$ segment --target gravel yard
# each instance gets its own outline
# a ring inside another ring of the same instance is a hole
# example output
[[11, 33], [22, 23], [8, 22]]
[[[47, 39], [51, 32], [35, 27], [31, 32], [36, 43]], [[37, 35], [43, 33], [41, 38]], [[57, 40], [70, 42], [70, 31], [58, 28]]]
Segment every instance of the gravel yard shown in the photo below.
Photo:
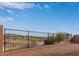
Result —
[[4, 53], [0, 53], [1, 56], [79, 56], [79, 44], [58, 44], [54, 45], [50, 45], [38, 47], [33, 48], [21, 49], [17, 50], [7, 51]]

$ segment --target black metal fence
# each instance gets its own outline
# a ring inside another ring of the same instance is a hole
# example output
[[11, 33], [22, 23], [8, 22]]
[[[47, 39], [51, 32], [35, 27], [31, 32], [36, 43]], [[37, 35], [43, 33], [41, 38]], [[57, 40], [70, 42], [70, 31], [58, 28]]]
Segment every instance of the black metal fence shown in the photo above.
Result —
[[5, 29], [4, 32], [4, 49], [5, 51], [8, 50], [20, 49], [23, 48], [21, 49], [33, 47], [40, 46], [44, 45], [44, 40], [49, 39], [49, 36], [53, 34], [49, 33], [42, 32], [30, 31], [22, 30], [10, 29]]

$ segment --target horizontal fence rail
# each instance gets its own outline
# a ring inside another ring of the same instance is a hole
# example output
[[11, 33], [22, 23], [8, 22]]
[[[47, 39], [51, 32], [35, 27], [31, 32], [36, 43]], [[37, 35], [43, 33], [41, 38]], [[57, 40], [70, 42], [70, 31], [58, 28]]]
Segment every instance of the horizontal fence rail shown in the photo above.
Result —
[[34, 47], [46, 45], [44, 44], [44, 40], [49, 39], [49, 36], [53, 34], [51, 33], [42, 32], [30, 31], [23, 30], [9, 29], [4, 29], [4, 50], [7, 51], [8, 50], [21, 49]]

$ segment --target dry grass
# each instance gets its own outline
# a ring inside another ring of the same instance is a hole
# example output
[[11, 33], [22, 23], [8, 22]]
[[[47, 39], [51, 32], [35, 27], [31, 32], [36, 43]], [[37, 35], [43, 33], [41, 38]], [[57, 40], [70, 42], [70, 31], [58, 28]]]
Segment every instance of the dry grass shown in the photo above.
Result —
[[12, 51], [8, 51], [4, 53], [0, 53], [0, 55], [5, 56], [3, 55], [8, 56], [79, 56], [79, 44], [57, 44], [55, 45], [50, 45], [38, 47], [33, 48], [21, 49]]

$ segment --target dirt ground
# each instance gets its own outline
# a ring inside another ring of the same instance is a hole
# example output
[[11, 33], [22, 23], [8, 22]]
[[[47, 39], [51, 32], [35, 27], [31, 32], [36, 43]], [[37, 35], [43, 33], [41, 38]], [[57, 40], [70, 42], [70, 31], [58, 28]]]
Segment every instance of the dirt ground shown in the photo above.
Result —
[[6, 51], [5, 53], [0, 53], [0, 56], [79, 56], [79, 44], [58, 44], [54, 45], [50, 45], [38, 47], [32, 48], [22, 49], [10, 51]]

